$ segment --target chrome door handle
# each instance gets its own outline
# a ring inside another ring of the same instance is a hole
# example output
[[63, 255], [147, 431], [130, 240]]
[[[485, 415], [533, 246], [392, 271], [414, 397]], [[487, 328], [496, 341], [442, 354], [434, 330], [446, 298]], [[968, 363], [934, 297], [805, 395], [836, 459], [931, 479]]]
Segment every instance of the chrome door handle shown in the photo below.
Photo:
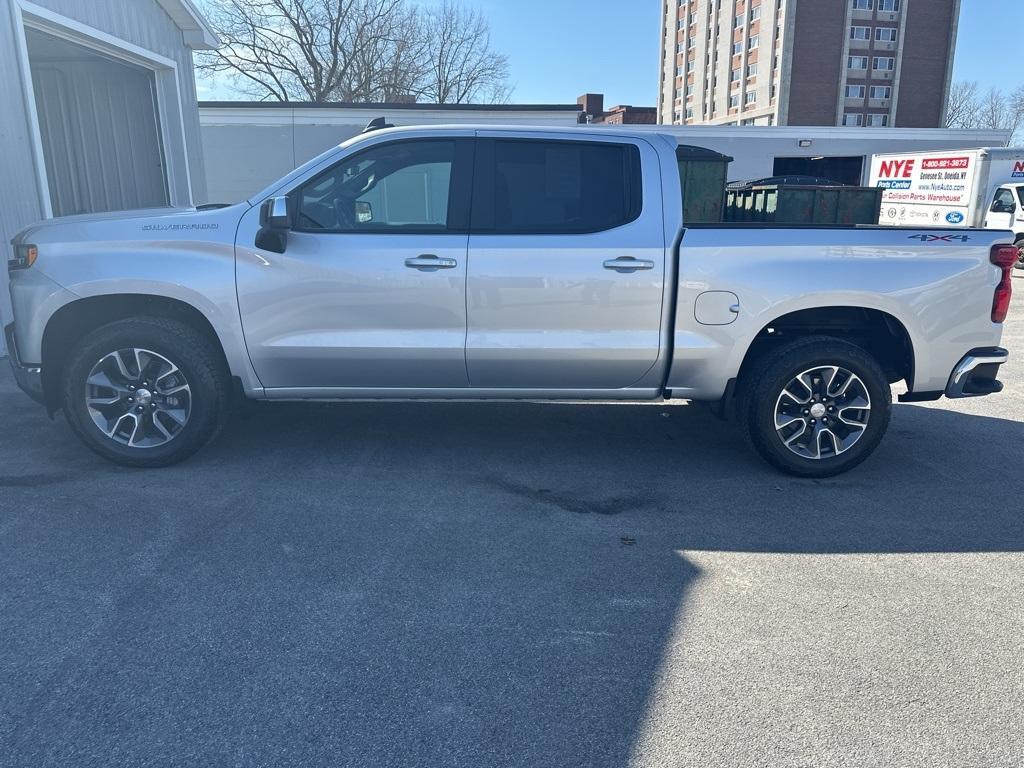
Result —
[[653, 269], [655, 265], [653, 261], [643, 260], [639, 260], [632, 257], [621, 257], [614, 259], [605, 261], [602, 266], [606, 269], [613, 270], [622, 273], [630, 273], [642, 270], [649, 270]]
[[441, 269], [449, 269], [457, 267], [457, 260], [449, 258], [440, 258], [434, 255], [426, 254], [418, 257], [409, 258], [405, 260], [405, 266], [419, 270], [432, 272]]

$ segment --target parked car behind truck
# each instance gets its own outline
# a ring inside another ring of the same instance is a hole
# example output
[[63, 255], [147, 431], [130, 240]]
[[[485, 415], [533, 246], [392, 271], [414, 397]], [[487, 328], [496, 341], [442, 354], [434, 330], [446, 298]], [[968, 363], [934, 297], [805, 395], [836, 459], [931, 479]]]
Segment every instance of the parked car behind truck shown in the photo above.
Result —
[[935, 226], [1008, 230], [1014, 232], [1014, 241], [1020, 248], [1018, 266], [1024, 268], [1024, 148], [981, 148], [955, 151], [876, 155], [872, 158], [871, 185], [884, 188], [879, 224], [895, 226]]
[[233, 386], [250, 398], [269, 400], [438, 399], [696, 400], [712, 402], [734, 418], [755, 449], [774, 466], [795, 475], [821, 477], [849, 470], [873, 452], [889, 425], [891, 383], [905, 381], [904, 401], [988, 395], [1002, 389], [996, 375], [1008, 352], [998, 347], [1010, 294], [1009, 270], [1017, 254], [1008, 231], [920, 229], [691, 225], [684, 221], [676, 138], [619, 129], [512, 129], [457, 127], [376, 130], [334, 148], [239, 205], [213, 210], [155, 210], [51, 220], [18, 234], [9, 264], [15, 323], [5, 328], [19, 385], [53, 412], [61, 410], [84, 443], [107, 459], [134, 466], [159, 466], [182, 460], [210, 441], [225, 421]]

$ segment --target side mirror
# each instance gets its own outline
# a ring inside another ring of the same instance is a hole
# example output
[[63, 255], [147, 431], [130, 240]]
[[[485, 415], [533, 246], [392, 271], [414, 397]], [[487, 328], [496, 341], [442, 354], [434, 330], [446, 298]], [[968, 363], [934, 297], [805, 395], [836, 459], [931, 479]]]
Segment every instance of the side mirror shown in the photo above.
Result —
[[257, 248], [278, 253], [284, 253], [287, 246], [287, 235], [293, 224], [291, 208], [287, 197], [276, 197], [265, 200], [261, 207], [260, 214], [261, 228], [256, 236], [255, 243]]
[[271, 229], [288, 231], [292, 226], [292, 219], [288, 197], [274, 197], [263, 202], [260, 214], [260, 223], [262, 227]]

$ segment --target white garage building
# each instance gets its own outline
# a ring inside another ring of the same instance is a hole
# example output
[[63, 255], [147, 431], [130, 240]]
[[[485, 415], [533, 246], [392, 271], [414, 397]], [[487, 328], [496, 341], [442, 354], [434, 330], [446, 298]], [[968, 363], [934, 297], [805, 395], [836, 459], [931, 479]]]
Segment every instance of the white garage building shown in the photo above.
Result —
[[[202, 102], [200, 106], [201, 135], [209, 182], [209, 200], [216, 202], [236, 202], [253, 194], [316, 155], [359, 133], [372, 118], [381, 117], [399, 126], [449, 124], [578, 125], [581, 107], [575, 104], [519, 105], [347, 104], [330, 103]], [[630, 130], [671, 133], [683, 142], [712, 149], [732, 157], [729, 180], [750, 180], [780, 175], [806, 175], [823, 177], [854, 185], [867, 183], [873, 153], [943, 150], [1005, 145], [1010, 137], [1008, 131], [939, 129], [807, 127], [602, 125], [579, 125], [580, 130], [614, 130], [624, 127]]]
[[[14, 234], [30, 223], [47, 217], [142, 207], [190, 205], [207, 200], [191, 51], [216, 47], [219, 42], [190, 0], [0, 0], [0, 165], [4, 176], [0, 191], [0, 242], [5, 253]], [[0, 279], [0, 323], [11, 322], [5, 268]], [[5, 351], [0, 333], [0, 356]]]

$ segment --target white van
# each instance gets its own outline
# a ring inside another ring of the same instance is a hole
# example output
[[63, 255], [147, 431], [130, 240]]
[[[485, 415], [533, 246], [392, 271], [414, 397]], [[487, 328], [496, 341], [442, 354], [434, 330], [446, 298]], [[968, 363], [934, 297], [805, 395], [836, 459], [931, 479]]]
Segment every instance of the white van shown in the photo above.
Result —
[[884, 188], [879, 224], [897, 226], [934, 226], [1012, 230], [1023, 255], [1017, 267], [1024, 267], [1024, 148], [979, 148], [949, 151], [873, 155], [870, 185]]

